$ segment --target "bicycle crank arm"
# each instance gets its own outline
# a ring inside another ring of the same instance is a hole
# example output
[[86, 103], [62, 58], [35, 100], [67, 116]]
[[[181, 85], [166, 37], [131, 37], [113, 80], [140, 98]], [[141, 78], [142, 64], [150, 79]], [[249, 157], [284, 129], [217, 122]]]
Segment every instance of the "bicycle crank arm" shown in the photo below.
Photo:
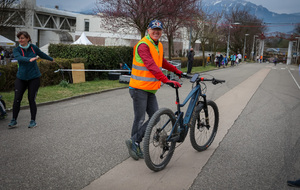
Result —
[[177, 142], [180, 138], [180, 135], [177, 135], [171, 138], [170, 139], [169, 141], [173, 142]]

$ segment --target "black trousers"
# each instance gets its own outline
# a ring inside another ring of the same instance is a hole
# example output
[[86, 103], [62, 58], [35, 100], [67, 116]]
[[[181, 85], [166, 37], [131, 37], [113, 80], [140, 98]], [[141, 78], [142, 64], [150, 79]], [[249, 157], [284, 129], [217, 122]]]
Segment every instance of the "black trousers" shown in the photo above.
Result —
[[193, 64], [193, 61], [190, 60], [189, 59], [188, 63], [187, 67], [188, 65], [187, 73], [191, 73], [192, 68]]
[[29, 80], [22, 80], [17, 78], [15, 82], [15, 94], [13, 106], [13, 118], [16, 119], [17, 119], [20, 110], [20, 106], [23, 96], [23, 95], [27, 88], [28, 90], [28, 97], [30, 109], [31, 116], [31, 120], [35, 120], [36, 118], [37, 108], [36, 103], [35, 101], [38, 90], [40, 86], [40, 78], [37, 78]]

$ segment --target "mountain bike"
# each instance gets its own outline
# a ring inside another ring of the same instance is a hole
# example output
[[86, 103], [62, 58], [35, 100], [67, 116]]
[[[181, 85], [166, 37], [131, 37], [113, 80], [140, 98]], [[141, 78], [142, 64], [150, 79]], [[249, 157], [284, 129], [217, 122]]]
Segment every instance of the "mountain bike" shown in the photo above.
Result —
[[[160, 108], [151, 118], [145, 132], [143, 148], [145, 162], [149, 169], [157, 172], [163, 170], [167, 165], [172, 157], [176, 147], [176, 143], [180, 143], [177, 147], [184, 141], [190, 128], [190, 140], [194, 149], [198, 151], [204, 151], [210, 146], [216, 136], [219, 120], [219, 114], [217, 104], [211, 100], [207, 100], [205, 92], [207, 88], [205, 81], [211, 81], [214, 85], [225, 82], [225, 80], [220, 80], [213, 78], [210, 79], [201, 77], [197, 74], [190, 76], [184, 73], [181, 78], [188, 78], [192, 84], [192, 89], [182, 104], [180, 104], [178, 89], [171, 84], [166, 83], [176, 90], [176, 99], [177, 111], [174, 113], [170, 108]], [[185, 106], [189, 100], [190, 100], [186, 114], [180, 110]]]

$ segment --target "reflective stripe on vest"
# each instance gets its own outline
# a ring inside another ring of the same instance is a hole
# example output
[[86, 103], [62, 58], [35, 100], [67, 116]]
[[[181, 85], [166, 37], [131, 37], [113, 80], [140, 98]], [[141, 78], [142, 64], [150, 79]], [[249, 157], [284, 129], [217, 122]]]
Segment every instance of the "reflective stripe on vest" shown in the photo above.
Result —
[[[134, 65], [131, 67], [138, 70], [148, 71], [149, 70], [145, 67]], [[162, 67], [160, 67], [160, 70], [162, 70]]]
[[145, 66], [143, 62], [138, 62], [137, 57], [136, 57], [138, 54], [137, 49], [140, 44], [143, 43], [147, 44], [150, 50], [150, 53], [157, 66], [161, 69], [162, 69], [163, 55], [163, 47], [160, 41], [158, 45], [159, 53], [153, 44], [145, 37], [144, 38], [140, 40], [134, 48], [134, 55], [132, 67], [132, 72], [129, 86], [134, 88], [146, 90], [156, 90], [160, 88], [161, 82], [157, 79], [155, 77]]

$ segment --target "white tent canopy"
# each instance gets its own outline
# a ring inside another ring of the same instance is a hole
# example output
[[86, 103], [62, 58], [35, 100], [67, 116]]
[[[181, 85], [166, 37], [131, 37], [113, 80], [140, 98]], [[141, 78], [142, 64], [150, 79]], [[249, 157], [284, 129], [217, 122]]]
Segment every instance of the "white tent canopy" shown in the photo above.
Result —
[[0, 36], [0, 46], [15, 46], [15, 42], [12, 41], [8, 39], [1, 35]]
[[80, 44], [87, 45], [91, 45], [93, 44], [89, 41], [84, 32], [81, 34], [81, 36], [72, 44]]

